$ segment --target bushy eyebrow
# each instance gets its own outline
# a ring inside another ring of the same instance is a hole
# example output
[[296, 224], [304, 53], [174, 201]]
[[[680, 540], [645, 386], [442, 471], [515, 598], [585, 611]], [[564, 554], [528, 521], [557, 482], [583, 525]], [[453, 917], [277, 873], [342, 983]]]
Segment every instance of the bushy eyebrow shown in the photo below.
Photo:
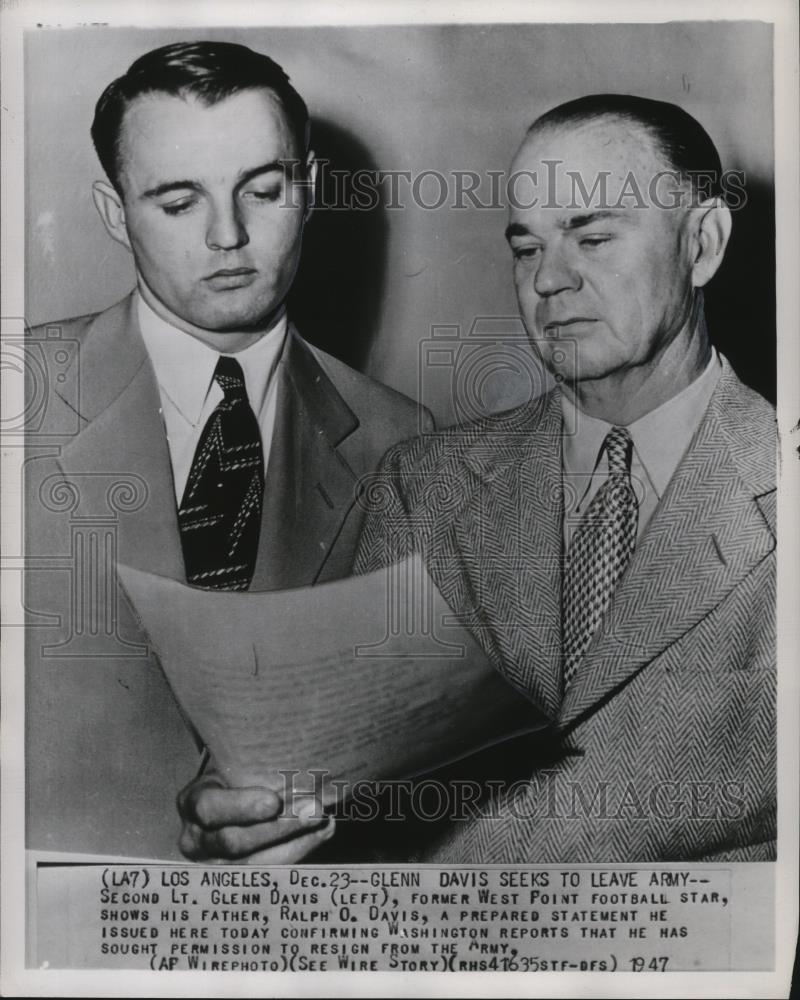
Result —
[[[140, 196], [144, 198], [156, 198], [175, 191], [186, 190], [197, 192], [202, 192], [204, 188], [200, 181], [185, 179], [165, 182], [147, 190]], [[237, 185], [243, 184], [264, 173], [276, 171], [286, 172], [288, 164], [281, 161], [274, 160], [242, 172], [237, 181]]]
[[514, 236], [522, 237], [532, 235], [531, 231], [524, 225], [520, 223], [510, 223], [505, 230], [505, 237], [508, 242]]
[[288, 173], [295, 162], [291, 160], [285, 161], [274, 160], [243, 172], [240, 176], [238, 184], [243, 184], [264, 173], [279, 171], [283, 173]]
[[[558, 222], [558, 227], [564, 231], [570, 231], [590, 225], [598, 221], [611, 220], [625, 224], [629, 222], [629, 217], [622, 212], [611, 210], [599, 210], [594, 212], [573, 216]], [[508, 242], [514, 237], [536, 236], [524, 223], [515, 222], [509, 224], [505, 230], [505, 237]]]
[[625, 216], [620, 212], [609, 210], [599, 210], [599, 211], [588, 213], [583, 215], [573, 216], [559, 223], [559, 227], [564, 230], [568, 231], [587, 226], [595, 222], [610, 219], [617, 221], [625, 221]]
[[189, 180], [178, 180], [160, 184], [142, 193], [141, 198], [156, 198], [174, 191], [183, 190], [190, 190], [198, 192], [202, 191], [202, 185], [195, 181]]

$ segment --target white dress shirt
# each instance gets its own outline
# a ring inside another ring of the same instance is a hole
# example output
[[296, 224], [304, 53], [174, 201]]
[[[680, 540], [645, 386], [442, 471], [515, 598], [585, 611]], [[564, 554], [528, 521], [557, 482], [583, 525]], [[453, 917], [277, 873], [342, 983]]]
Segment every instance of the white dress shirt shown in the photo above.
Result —
[[[714, 349], [710, 362], [701, 375], [675, 396], [627, 427], [633, 442], [631, 480], [639, 505], [637, 537], [644, 531], [691, 441], [702, 419], [721, 373], [721, 360]], [[587, 415], [562, 393], [563, 432], [562, 441], [562, 460], [564, 491], [564, 541], [567, 549], [584, 513], [597, 491], [609, 476], [607, 455], [601, 452], [604, 440], [613, 425]]]
[[[140, 328], [157, 380], [161, 402], [161, 414], [169, 447], [177, 505], [181, 501], [197, 445], [206, 423], [225, 394], [213, 378], [220, 353], [161, 318], [137, 292], [137, 309]], [[242, 367], [248, 399], [260, 425], [265, 470], [267, 466], [275, 421], [278, 380], [276, 374], [287, 330], [287, 320], [285, 312], [272, 329], [246, 349], [230, 354]]]

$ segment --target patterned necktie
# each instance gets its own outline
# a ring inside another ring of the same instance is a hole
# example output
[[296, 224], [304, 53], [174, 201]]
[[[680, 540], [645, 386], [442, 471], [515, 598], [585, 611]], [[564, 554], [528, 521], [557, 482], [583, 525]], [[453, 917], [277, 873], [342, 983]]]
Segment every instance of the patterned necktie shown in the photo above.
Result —
[[242, 369], [234, 358], [220, 357], [213, 376], [225, 396], [208, 419], [197, 446], [178, 514], [186, 574], [188, 583], [205, 589], [246, 590], [251, 582], [257, 555], [264, 487], [263, 453], [258, 423], [248, 401]]
[[622, 427], [613, 427], [605, 438], [604, 447], [608, 457], [609, 475], [587, 509], [573, 538], [568, 552], [564, 586], [564, 690], [568, 686], [580, 661], [609, 606], [614, 589], [628, 564], [636, 542], [638, 515], [638, 506], [631, 482], [630, 472], [633, 443], [628, 430]]

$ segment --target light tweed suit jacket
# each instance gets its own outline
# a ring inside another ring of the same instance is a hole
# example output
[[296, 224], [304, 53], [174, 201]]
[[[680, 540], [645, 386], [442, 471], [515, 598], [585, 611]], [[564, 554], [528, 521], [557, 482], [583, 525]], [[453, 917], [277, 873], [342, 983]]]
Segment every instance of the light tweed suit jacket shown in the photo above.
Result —
[[418, 548], [449, 604], [475, 633], [496, 668], [531, 699], [548, 721], [541, 734], [506, 745], [498, 775], [517, 784], [491, 794], [469, 818], [450, 822], [417, 856], [446, 863], [589, 863], [682, 860], [768, 860], [775, 856], [775, 523], [776, 427], [772, 406], [742, 384], [723, 358], [723, 371], [702, 423], [638, 545], [605, 618], [565, 695], [561, 689], [561, 584], [563, 495], [572, 484], [562, 481], [560, 400], [557, 390], [517, 410], [394, 447], [384, 458], [382, 506], [367, 517], [356, 570], [367, 571]]
[[[161, 421], [158, 386], [139, 329], [131, 296], [100, 314], [50, 324], [30, 331], [30, 356], [48, 376], [32, 386], [30, 414], [44, 414], [39, 424], [29, 423], [26, 444], [26, 720], [27, 845], [31, 848], [162, 858], [181, 857], [176, 846], [180, 827], [175, 795], [197, 772], [201, 752], [123, 595], [117, 589], [115, 568], [117, 561], [173, 579], [185, 580], [168, 444]], [[278, 406], [267, 475], [258, 557], [251, 591], [301, 587], [350, 575], [364, 512], [357, 500], [361, 478], [375, 469], [388, 446], [431, 425], [429, 415], [410, 400], [306, 344], [291, 325], [279, 368]]]

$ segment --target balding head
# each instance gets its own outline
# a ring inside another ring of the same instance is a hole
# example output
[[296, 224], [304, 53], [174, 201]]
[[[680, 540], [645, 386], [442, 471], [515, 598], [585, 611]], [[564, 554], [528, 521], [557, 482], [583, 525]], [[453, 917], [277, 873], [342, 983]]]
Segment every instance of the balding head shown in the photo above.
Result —
[[592, 123], [618, 124], [621, 129], [633, 132], [648, 140], [659, 159], [661, 167], [678, 175], [682, 183], [690, 185], [697, 199], [719, 197], [724, 194], [723, 173], [720, 158], [714, 143], [700, 123], [685, 110], [674, 104], [631, 95], [600, 94], [586, 96], [558, 105], [537, 118], [528, 129], [527, 136], [550, 129], [573, 129]]
[[[731, 222], [730, 212], [717, 194], [700, 198], [696, 184], [700, 167], [712, 176], [720, 160], [699, 124], [675, 107], [641, 99], [598, 96], [563, 105], [537, 119], [526, 134], [513, 163], [508, 236], [514, 257], [514, 275], [522, 315], [533, 341], [548, 366], [556, 370], [555, 358], [568, 358], [559, 372], [571, 382], [612, 380], [618, 384], [622, 373], [676, 364], [674, 358], [691, 347], [700, 359], [704, 356], [701, 290], [722, 262]], [[660, 130], [653, 125], [657, 108], [668, 109]]]

